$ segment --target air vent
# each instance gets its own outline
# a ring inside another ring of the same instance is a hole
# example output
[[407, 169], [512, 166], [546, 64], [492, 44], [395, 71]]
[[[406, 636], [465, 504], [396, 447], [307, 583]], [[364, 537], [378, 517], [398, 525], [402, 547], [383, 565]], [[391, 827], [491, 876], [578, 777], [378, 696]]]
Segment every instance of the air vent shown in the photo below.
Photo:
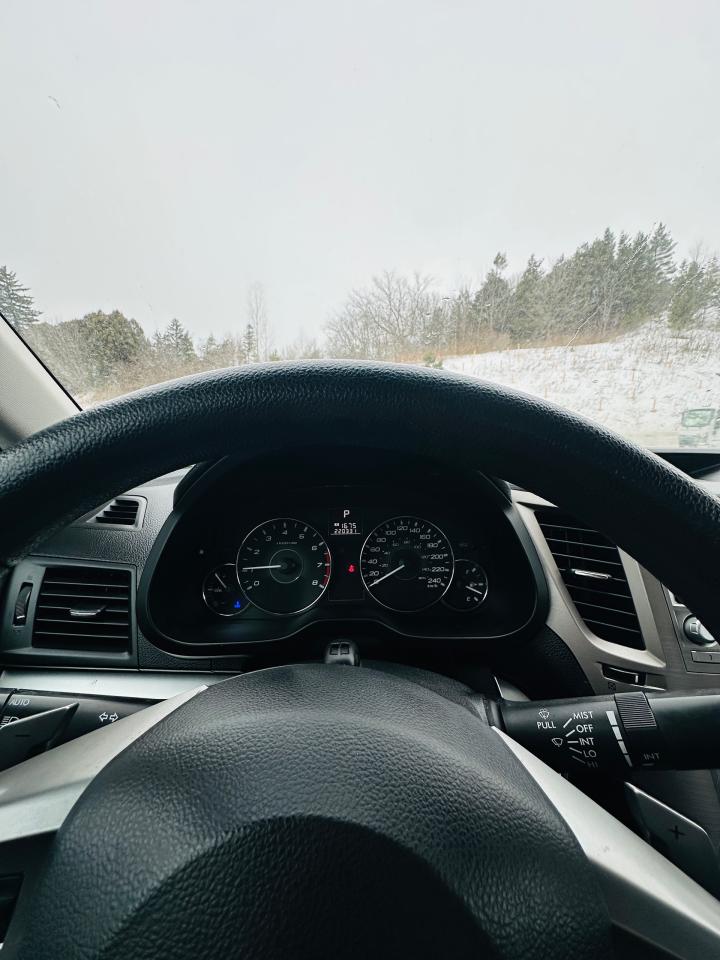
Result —
[[131, 637], [132, 585], [130, 571], [106, 567], [52, 566], [46, 568], [36, 606], [33, 627], [33, 646], [45, 648], [117, 652], [129, 650]]
[[118, 497], [110, 502], [100, 511], [91, 517], [88, 522], [122, 528], [137, 528], [141, 525], [142, 517], [141, 509], [144, 505], [144, 500], [136, 497]]
[[536, 511], [536, 517], [570, 595], [581, 617], [597, 637], [628, 647], [643, 650], [644, 644], [631, 592], [617, 546], [600, 533], [586, 526], [582, 522], [559, 511], [554, 509]]

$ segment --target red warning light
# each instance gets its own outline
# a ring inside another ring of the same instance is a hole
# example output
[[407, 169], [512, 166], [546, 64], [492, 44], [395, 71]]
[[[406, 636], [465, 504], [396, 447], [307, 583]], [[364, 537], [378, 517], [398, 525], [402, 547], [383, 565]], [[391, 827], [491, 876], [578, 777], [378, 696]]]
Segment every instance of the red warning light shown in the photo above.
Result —
[[356, 571], [356, 566], [353, 562], [348, 565], [347, 572], [350, 574], [354, 574]]

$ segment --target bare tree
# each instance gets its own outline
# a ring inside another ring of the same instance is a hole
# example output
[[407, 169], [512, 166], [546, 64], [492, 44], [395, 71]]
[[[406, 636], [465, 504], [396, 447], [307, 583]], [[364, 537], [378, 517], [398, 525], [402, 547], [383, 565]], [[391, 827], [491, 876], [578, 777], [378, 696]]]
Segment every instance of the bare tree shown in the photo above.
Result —
[[254, 341], [253, 345], [255, 356], [248, 356], [249, 360], [257, 359], [261, 361], [268, 360], [271, 349], [268, 315], [264, 285], [255, 281], [247, 290], [247, 310], [248, 326], [252, 328]]
[[289, 361], [307, 359], [320, 359], [323, 355], [322, 348], [315, 337], [309, 336], [301, 329], [293, 341], [283, 347], [281, 351], [277, 354], [278, 359], [289, 360]]
[[388, 360], [399, 360], [421, 355], [439, 344], [444, 337], [448, 308], [440, 296], [432, 290], [432, 278], [418, 274], [408, 278], [388, 271], [372, 278], [371, 286], [353, 290], [344, 305], [325, 327], [331, 356]]

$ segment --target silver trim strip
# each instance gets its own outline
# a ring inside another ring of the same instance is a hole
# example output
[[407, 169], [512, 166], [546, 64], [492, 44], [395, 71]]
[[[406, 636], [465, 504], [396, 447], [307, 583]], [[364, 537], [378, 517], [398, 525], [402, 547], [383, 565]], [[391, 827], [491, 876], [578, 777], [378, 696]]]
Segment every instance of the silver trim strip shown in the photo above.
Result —
[[50, 750], [0, 773], [0, 843], [56, 831], [93, 778], [118, 754], [141, 735], [184, 703], [206, 688], [201, 686], [141, 710], [110, 725]]
[[570, 571], [573, 575], [581, 577], [605, 581], [608, 581], [612, 579], [611, 574], [576, 568], [571, 568]]
[[612, 921], [617, 926], [683, 960], [720, 956], [720, 902], [583, 793], [503, 732], [495, 730], [530, 774], [568, 825], [596, 870]]
[[134, 699], [163, 700], [203, 686], [209, 686], [227, 678], [221, 674], [125, 671], [121, 670], [82, 670], [21, 668], [7, 668], [0, 675], [0, 687], [82, 695], [105, 697], [111, 699], [116, 697]]

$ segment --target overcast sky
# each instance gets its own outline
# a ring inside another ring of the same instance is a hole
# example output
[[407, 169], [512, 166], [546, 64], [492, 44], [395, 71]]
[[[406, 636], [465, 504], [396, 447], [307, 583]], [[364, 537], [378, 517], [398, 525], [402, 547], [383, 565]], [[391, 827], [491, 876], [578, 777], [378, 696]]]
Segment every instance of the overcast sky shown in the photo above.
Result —
[[0, 262], [17, 271], [47, 318], [67, 319], [93, 309], [121, 308], [152, 332], [176, 315], [198, 336], [242, 324], [247, 285], [264, 283], [276, 342], [317, 331], [350, 290], [385, 268], [432, 273], [447, 292], [483, 275], [498, 248], [507, 252], [512, 272], [521, 270], [530, 252], [550, 260], [610, 226], [635, 231], [665, 220], [684, 251], [698, 241], [720, 250], [720, 4], [715, 1], [463, 2], [459, 0], [240, 2], [2, 0], [0, 8]]

